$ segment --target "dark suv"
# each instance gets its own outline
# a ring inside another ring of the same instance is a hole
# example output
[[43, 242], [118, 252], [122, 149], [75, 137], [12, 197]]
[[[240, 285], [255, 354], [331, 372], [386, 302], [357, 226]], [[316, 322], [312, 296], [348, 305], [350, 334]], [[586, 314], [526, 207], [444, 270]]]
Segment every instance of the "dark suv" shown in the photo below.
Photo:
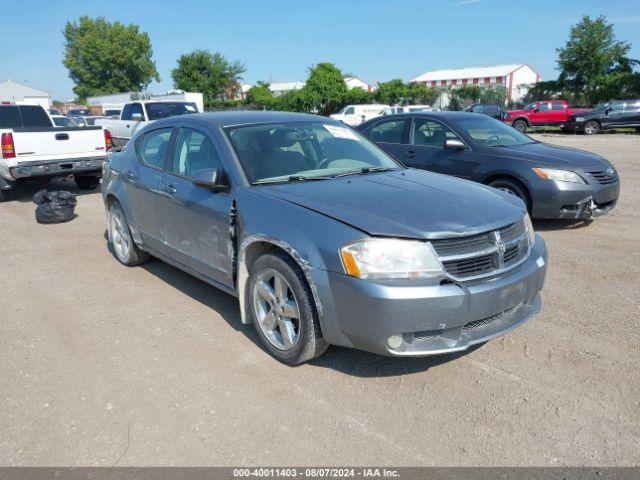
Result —
[[626, 100], [615, 100], [600, 104], [594, 109], [588, 112], [572, 115], [569, 117], [569, 121], [564, 125], [564, 130], [572, 132], [581, 132], [587, 134], [596, 134], [605, 129], [635, 127], [636, 131], [640, 133], [640, 99], [628, 99]]
[[487, 115], [496, 119], [501, 120], [503, 115], [503, 110], [499, 105], [495, 104], [480, 103], [476, 103], [464, 109], [465, 112], [479, 113]]

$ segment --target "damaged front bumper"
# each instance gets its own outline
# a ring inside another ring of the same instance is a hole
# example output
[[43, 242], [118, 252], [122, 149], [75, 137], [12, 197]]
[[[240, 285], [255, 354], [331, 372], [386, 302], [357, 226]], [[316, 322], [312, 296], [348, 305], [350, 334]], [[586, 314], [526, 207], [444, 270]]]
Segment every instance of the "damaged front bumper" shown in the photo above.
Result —
[[[424, 356], [460, 351], [511, 331], [537, 313], [541, 307], [540, 292], [543, 286], [546, 272], [547, 251], [543, 239], [538, 235], [529, 257], [524, 263], [497, 277], [473, 282], [441, 282], [436, 285], [417, 285], [413, 282], [377, 282], [360, 279], [337, 273], [314, 270], [312, 274], [323, 304], [324, 311], [322, 327], [325, 339], [332, 344], [356, 348], [389, 356]], [[388, 342], [391, 336], [402, 337], [400, 345], [392, 348]]]
[[556, 182], [546, 181], [544, 187], [535, 189], [531, 216], [535, 218], [560, 219], [588, 219], [607, 214], [615, 208], [620, 192], [620, 184], [619, 180], [614, 183], [606, 185], [582, 184], [563, 182]]

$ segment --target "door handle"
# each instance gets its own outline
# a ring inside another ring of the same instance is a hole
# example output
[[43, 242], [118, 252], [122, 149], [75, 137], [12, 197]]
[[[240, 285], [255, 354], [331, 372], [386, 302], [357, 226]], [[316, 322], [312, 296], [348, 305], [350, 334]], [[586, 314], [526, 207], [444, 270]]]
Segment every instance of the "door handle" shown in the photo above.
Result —
[[416, 154], [415, 152], [410, 150], [404, 153], [403, 152], [403, 157], [404, 156], [408, 158], [413, 158], [417, 155]]
[[174, 186], [169, 184], [170, 185], [164, 185], [161, 190], [170, 195], [171, 195], [175, 194], [177, 190], [176, 189]]

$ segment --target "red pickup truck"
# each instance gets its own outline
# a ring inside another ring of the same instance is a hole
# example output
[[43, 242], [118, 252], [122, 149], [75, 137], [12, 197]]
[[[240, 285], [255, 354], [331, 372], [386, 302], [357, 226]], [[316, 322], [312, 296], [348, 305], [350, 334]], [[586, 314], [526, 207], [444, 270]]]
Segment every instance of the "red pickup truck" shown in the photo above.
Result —
[[558, 126], [562, 127], [568, 120], [570, 115], [587, 111], [588, 109], [569, 108], [568, 103], [564, 100], [551, 100], [547, 101], [539, 101], [531, 103], [521, 110], [504, 111], [503, 121], [510, 124], [517, 130], [524, 133], [529, 127], [548, 126]]

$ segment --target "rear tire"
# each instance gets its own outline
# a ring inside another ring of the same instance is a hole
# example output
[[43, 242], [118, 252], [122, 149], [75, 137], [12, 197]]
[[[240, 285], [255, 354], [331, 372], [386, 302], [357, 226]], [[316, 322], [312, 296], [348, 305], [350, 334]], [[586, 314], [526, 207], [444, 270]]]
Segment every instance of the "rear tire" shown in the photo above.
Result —
[[528, 127], [527, 122], [523, 120], [517, 120], [513, 122], [512, 126], [518, 131], [522, 133], [526, 132]]
[[8, 200], [10, 190], [4, 190], [0, 189], [0, 202], [3, 202]]
[[524, 202], [528, 212], [531, 212], [531, 202], [527, 191], [525, 187], [518, 182], [514, 180], [506, 179], [497, 179], [488, 184], [490, 186], [499, 189], [506, 192], [519, 198]]
[[123, 209], [117, 201], [114, 201], [109, 208], [108, 217], [108, 234], [109, 242], [118, 261], [127, 266], [134, 266], [139, 265], [145, 262], [149, 259], [149, 254], [139, 249], [133, 240]]
[[98, 187], [100, 178], [95, 176], [75, 176], [75, 182], [78, 188], [82, 190], [93, 190]]
[[247, 304], [257, 333], [268, 352], [276, 359], [288, 365], [299, 365], [323, 354], [329, 346], [322, 337], [318, 316], [310, 287], [299, 266], [288, 256], [281, 251], [260, 256], [251, 267], [248, 285]]
[[587, 135], [591, 135], [599, 133], [600, 129], [600, 124], [596, 121], [589, 121], [585, 123], [584, 128], [584, 133]]

